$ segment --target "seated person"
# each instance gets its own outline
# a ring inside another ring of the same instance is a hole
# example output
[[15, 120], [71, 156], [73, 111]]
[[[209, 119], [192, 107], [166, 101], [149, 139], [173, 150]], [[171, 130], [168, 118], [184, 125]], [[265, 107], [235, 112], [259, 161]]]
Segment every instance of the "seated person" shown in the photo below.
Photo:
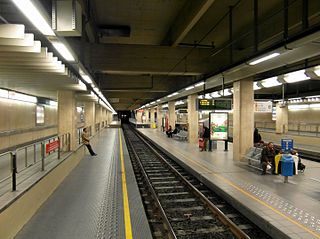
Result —
[[171, 124], [166, 132], [167, 136], [170, 138], [171, 137], [172, 139], [172, 133], [173, 135]]
[[274, 175], [275, 173], [275, 161], [276, 151], [272, 142], [269, 142], [263, 149], [261, 155], [261, 164], [263, 172], [262, 173], [263, 175], [266, 174], [267, 166], [268, 164], [272, 166], [272, 171]]
[[176, 128], [175, 128], [172, 133], [172, 134], [176, 134], [180, 131]]

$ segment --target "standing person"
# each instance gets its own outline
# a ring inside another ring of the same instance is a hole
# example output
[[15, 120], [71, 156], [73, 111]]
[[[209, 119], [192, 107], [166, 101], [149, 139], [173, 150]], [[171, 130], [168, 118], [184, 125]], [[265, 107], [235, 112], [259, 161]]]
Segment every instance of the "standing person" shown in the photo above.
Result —
[[204, 149], [206, 152], [208, 142], [210, 137], [210, 131], [208, 127], [204, 126], [203, 139], [204, 137]]
[[263, 175], [266, 174], [267, 167], [268, 163], [270, 165], [271, 163], [272, 167], [272, 171], [274, 175], [275, 173], [275, 160], [276, 152], [274, 148], [274, 146], [272, 142], [269, 142], [266, 147], [263, 148], [262, 152], [261, 163], [263, 172], [262, 173]]
[[96, 156], [97, 154], [93, 151], [91, 146], [90, 143], [89, 136], [87, 132], [87, 128], [84, 128], [83, 131], [82, 136], [81, 134], [82, 142], [85, 146], [86, 145], [87, 148], [91, 155], [92, 156]]

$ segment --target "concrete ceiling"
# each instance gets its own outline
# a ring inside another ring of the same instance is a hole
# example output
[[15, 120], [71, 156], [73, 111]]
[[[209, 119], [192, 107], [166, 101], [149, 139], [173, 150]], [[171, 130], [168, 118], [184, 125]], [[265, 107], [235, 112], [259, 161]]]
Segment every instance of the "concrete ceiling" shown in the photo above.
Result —
[[[179, 0], [156, 0], [152, 1], [142, 0], [78, 0], [83, 8], [84, 20], [84, 29], [82, 37], [67, 37], [69, 43], [87, 69], [94, 77], [97, 84], [116, 110], [130, 110], [157, 99], [204, 79], [238, 65], [242, 64], [252, 58], [269, 50], [285, 45], [289, 42], [317, 31], [320, 24], [320, 0], [288, 0], [288, 22], [284, 21], [285, 9], [283, 0], [256, 1], [252, 0], [199, 0], [195, 1]], [[0, 0], [0, 15], [10, 22], [15, 23], [23, 23], [27, 25], [27, 31], [35, 31], [22, 16], [18, 15], [10, 0]], [[299, 61], [306, 61], [304, 65], [309, 66], [307, 59], [316, 55], [312, 54], [303, 56], [299, 55]], [[290, 70], [291, 64], [294, 64], [295, 54], [291, 54], [291, 60], [287, 60], [286, 69]], [[51, 1], [41, 0], [50, 15]], [[277, 74], [277, 64], [267, 71], [273, 70]], [[256, 24], [254, 19], [255, 8], [254, 2], [256, 2]], [[258, 74], [250, 70], [251, 77]], [[310, 50], [319, 48], [310, 45]], [[307, 7], [302, 2], [310, 2]]]

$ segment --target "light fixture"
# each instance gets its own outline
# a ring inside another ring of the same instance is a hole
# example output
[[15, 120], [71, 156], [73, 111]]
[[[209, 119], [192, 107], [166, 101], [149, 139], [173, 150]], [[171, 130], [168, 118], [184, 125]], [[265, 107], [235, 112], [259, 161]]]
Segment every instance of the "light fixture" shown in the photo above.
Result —
[[211, 96], [214, 98], [218, 98], [222, 96], [216, 91], [212, 93], [211, 92]]
[[86, 83], [91, 84], [92, 82], [92, 78], [91, 80], [90, 76], [86, 75], [81, 75], [82, 78]]
[[160, 102], [160, 99], [159, 99], [155, 102]]
[[14, 3], [19, 9], [31, 22], [43, 35], [50, 36], [55, 36], [55, 34], [50, 26], [45, 19], [41, 14], [39, 11], [30, 0], [12, 0]]
[[315, 67], [314, 68], [314, 73], [318, 76], [320, 76], [320, 65]]
[[205, 94], [205, 99], [212, 99], [211, 95], [209, 94]]
[[36, 97], [24, 94], [12, 91], [9, 91], [9, 99], [11, 99], [27, 102], [33, 103], [37, 103], [37, 99]]
[[283, 84], [281, 83], [276, 79], [279, 77], [273, 77], [263, 80], [260, 82], [263, 87], [268, 88], [281, 85]]
[[169, 96], [169, 98], [179, 94], [180, 93], [177, 92], [173, 93], [167, 96], [168, 98]]
[[254, 82], [253, 85], [253, 89], [256, 90], [260, 90], [261, 88], [258, 84], [258, 82]]
[[203, 99], [205, 97], [203, 95], [199, 95], [198, 98], [199, 99]]
[[274, 53], [270, 54], [261, 58], [258, 59], [248, 63], [250, 64], [248, 65], [255, 65], [268, 60], [278, 56], [281, 54], [279, 53]]
[[316, 109], [314, 108], [320, 108], [320, 104], [310, 104], [310, 108]]
[[53, 42], [52, 43], [52, 44], [56, 50], [60, 53], [65, 60], [70, 61], [75, 61], [75, 59], [72, 54], [69, 50], [65, 45], [66, 44], [64, 44], [60, 42], [55, 41]]
[[78, 82], [79, 87], [84, 90], [86, 91], [87, 90], [87, 86], [80, 80]]
[[83, 109], [82, 107], [76, 107], [78, 113], [80, 113], [84, 110]]
[[221, 96], [228, 96], [232, 95], [232, 93], [230, 89], [224, 89], [222, 92], [222, 90], [219, 92]]
[[195, 87], [197, 87], [201, 86], [205, 84], [205, 82], [201, 81], [203, 82], [200, 82], [196, 84], [195, 83]]
[[190, 86], [184, 89], [187, 91], [195, 88], [194, 87], [194, 86]]
[[185, 104], [184, 103], [183, 101], [179, 101], [175, 102], [175, 104], [176, 106], [181, 105]]
[[54, 107], [58, 106], [58, 102], [51, 100], [49, 102], [50, 107], [51, 106], [56, 106]]
[[283, 78], [285, 82], [289, 83], [293, 83], [303, 81], [310, 79], [311, 78], [306, 75], [305, 74], [305, 70], [301, 70], [293, 72], [292, 72], [284, 75], [284, 78]]
[[308, 104], [301, 104], [299, 105], [289, 105], [288, 108], [290, 110], [298, 110], [303, 109], [307, 109], [311, 106]]
[[163, 106], [162, 104], [162, 108], [167, 108], [168, 106], [168, 104], [164, 104]]
[[8, 90], [0, 89], [0, 97], [4, 98], [8, 98], [9, 96], [9, 91]]

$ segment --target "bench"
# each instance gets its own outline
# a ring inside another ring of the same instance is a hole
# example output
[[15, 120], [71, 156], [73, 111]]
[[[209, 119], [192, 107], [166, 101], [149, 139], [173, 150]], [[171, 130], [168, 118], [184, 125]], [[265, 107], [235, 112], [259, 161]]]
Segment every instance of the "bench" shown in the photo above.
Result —
[[244, 157], [244, 158], [248, 160], [248, 166], [257, 169], [262, 170], [261, 165], [261, 154], [263, 149], [261, 148], [254, 147], [250, 148]]
[[177, 137], [179, 139], [183, 140], [187, 140], [188, 136], [188, 132], [183, 130], [179, 131], [177, 134], [173, 134], [173, 137]]

